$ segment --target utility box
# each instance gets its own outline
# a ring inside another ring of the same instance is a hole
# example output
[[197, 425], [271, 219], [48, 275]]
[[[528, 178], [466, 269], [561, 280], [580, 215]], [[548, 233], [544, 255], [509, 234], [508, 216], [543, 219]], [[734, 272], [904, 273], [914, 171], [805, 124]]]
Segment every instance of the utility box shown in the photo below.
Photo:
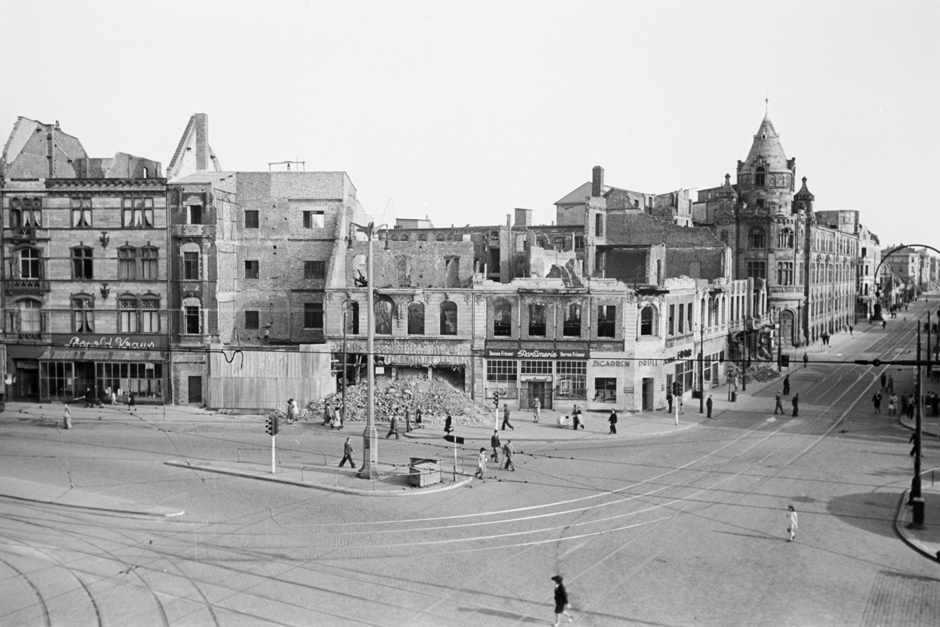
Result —
[[437, 459], [421, 458], [411, 458], [411, 462], [409, 466], [409, 481], [411, 486], [418, 487], [425, 487], [440, 483], [442, 477], [441, 464]]

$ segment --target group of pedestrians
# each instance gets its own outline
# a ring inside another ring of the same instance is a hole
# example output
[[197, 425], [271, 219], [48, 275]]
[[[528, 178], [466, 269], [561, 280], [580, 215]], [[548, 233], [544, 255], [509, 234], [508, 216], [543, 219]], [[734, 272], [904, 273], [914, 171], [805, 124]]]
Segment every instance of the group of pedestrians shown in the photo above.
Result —
[[[501, 449], [505, 462], [503, 469], [508, 470], [515, 471], [515, 467], [513, 461], [514, 451], [514, 447], [511, 440], [507, 440], [506, 444], [501, 444], [497, 429], [492, 433], [490, 445], [493, 451], [489, 458], [499, 467], [500, 462], [499, 455]], [[473, 477], [484, 479], [484, 474], [486, 470], [487, 458], [485, 447], [481, 447], [478, 456], [478, 467]]]
[[[790, 394], [791, 388], [790, 386], [789, 373], [784, 378], [781, 391], [775, 394], [775, 406], [774, 413], [775, 415], [779, 413], [785, 416], [785, 410], [782, 401], [782, 397]], [[798, 417], [799, 413], [799, 393], [795, 393], [791, 399], [792, 413], [792, 417]]]

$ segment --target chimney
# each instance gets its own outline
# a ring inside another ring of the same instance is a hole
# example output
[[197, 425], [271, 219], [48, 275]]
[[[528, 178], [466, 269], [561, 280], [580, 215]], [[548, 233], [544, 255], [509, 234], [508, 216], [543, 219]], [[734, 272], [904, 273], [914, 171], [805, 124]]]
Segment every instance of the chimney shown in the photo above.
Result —
[[530, 227], [532, 223], [531, 217], [532, 215], [532, 210], [523, 208], [515, 208], [515, 226], [520, 227]]
[[196, 152], [196, 171], [209, 171], [209, 165], [208, 128], [208, 115], [203, 113], [194, 114], [195, 122]]
[[601, 197], [603, 194], [604, 180], [604, 168], [598, 165], [593, 167], [592, 188], [592, 197]]

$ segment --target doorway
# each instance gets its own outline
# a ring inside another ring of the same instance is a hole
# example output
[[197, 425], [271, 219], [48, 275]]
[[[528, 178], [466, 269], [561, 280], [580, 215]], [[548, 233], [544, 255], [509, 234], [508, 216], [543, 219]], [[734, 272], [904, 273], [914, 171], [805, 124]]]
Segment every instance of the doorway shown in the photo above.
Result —
[[654, 395], [654, 378], [643, 378], [642, 383], [642, 409], [645, 411], [653, 411]]
[[188, 404], [202, 404], [202, 376], [188, 376]]
[[535, 399], [538, 398], [541, 409], [552, 409], [552, 402], [551, 387], [549, 383], [544, 381], [527, 381], [526, 393], [526, 408], [531, 408]]

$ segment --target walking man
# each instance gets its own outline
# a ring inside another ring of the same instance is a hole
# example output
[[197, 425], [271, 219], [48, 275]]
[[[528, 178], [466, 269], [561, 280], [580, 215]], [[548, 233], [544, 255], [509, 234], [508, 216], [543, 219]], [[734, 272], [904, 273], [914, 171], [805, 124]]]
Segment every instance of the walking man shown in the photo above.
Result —
[[485, 448], [481, 447], [478, 456], [478, 467], [475, 473], [474, 477], [477, 477], [484, 480], [484, 475], [486, 467], [486, 457]]
[[876, 392], [872, 398], [874, 413], [880, 413], [880, 405], [882, 400], [882, 396], [880, 392]]
[[563, 583], [563, 576], [557, 575], [550, 579], [556, 583], [554, 594], [556, 619], [552, 627], [558, 627], [562, 614], [568, 617], [568, 623], [573, 622], [573, 617], [566, 611], [569, 604], [567, 593]]
[[617, 434], [616, 426], [618, 419], [617, 415], [616, 410], [612, 410], [608, 420], [610, 424], [610, 429], [609, 434]]
[[707, 399], [705, 404], [706, 406], [707, 414], [707, 418], [712, 418], [713, 401], [711, 393]]
[[790, 393], [790, 385], [789, 374], [787, 374], [784, 379], [783, 384], [783, 394], [785, 395], [789, 395]]
[[792, 416], [797, 418], [799, 411], [799, 393], [796, 393], [793, 397], [791, 402], [793, 407]]
[[885, 372], [882, 372], [881, 376], [880, 377], [881, 389], [886, 389], [887, 380], [887, 376]]
[[540, 417], [540, 409], [541, 405], [538, 397], [536, 397], [533, 402], [533, 408], [534, 422], [538, 424]]
[[807, 366], [808, 362], [808, 355], [805, 351], [803, 356], [804, 370]]
[[287, 403], [288, 407], [287, 410], [287, 424], [293, 424], [293, 423], [297, 416], [297, 407], [295, 403], [294, 399], [290, 398]]
[[895, 415], [897, 406], [897, 396], [892, 393], [889, 395], [888, 402], [889, 400], [888, 411], [889, 415]]
[[507, 404], [504, 403], [503, 412], [503, 421], [501, 427], [502, 430], [505, 430], [507, 426], [512, 430], [514, 429], [510, 422], [510, 411]]
[[415, 414], [415, 428], [424, 428], [423, 421], [422, 411], [420, 407], [417, 407]]
[[514, 464], [512, 460], [514, 452], [514, 448], [511, 440], [507, 440], [507, 443], [503, 446], [503, 450], [505, 461], [504, 469], [515, 471]]
[[491, 458], [495, 464], [499, 464], [499, 452], [501, 445], [497, 430], [494, 430], [493, 434], [491, 437], [491, 445], [493, 452]]
[[390, 429], [386, 437], [387, 440], [393, 433], [396, 437], [396, 439], [401, 439], [398, 430], [398, 420], [397, 415], [393, 414], [390, 421]]
[[854, 329], [853, 325], [849, 325], [850, 336], [852, 336], [853, 335], [853, 331]]
[[788, 528], [789, 537], [788, 542], [789, 542], [795, 539], [798, 526], [798, 518], [797, 513], [792, 505], [789, 505], [787, 510]]
[[782, 405], [781, 398], [781, 394], [779, 391], [775, 396], [775, 401], [776, 403], [774, 412], [775, 416], [778, 412], [781, 414], [785, 414], [785, 411]]
[[444, 427], [445, 433], [450, 434], [453, 430], [452, 419], [451, 415], [447, 415], [445, 421]]
[[668, 405], [668, 412], [671, 414], [673, 411], [673, 396], [671, 391], [668, 391], [666, 397]]
[[347, 437], [344, 444], [344, 455], [338, 467], [343, 467], [347, 460], [349, 462], [351, 467], [355, 470], [356, 466], [352, 458], [353, 452], [353, 447], [351, 444], [350, 439], [351, 438]]
[[406, 433], [410, 432], [413, 430], [411, 424], [411, 415], [410, 410], [406, 408], [405, 413]]

